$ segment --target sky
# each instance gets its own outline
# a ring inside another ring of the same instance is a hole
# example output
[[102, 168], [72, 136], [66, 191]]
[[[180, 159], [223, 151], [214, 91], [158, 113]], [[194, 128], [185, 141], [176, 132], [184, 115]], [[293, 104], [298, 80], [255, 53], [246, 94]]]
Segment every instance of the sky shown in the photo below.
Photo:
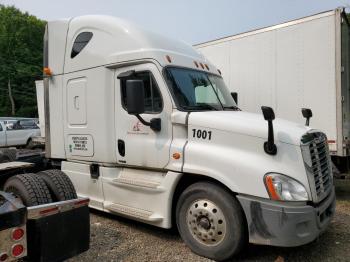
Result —
[[0, 4], [13, 5], [20, 9], [45, 20], [53, 20], [61, 18], [90, 14], [105, 14], [120, 17], [129, 20], [155, 32], [177, 39], [182, 40], [190, 44], [196, 44], [239, 33], [284, 22], [343, 6], [350, 7], [350, 0], [170, 0], [73, 0], [0, 0]]

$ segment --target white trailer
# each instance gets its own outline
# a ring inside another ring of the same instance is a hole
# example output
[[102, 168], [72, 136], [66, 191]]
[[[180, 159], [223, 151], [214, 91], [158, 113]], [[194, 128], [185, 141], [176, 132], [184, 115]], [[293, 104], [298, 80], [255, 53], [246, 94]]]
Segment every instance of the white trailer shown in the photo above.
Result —
[[244, 113], [238, 109], [217, 69], [189, 45], [144, 30], [123, 20], [106, 16], [85, 16], [48, 22], [44, 40], [44, 89], [46, 154], [53, 162], [61, 164], [61, 170], [68, 175], [77, 190], [78, 196], [90, 198], [90, 207], [104, 211], [121, 215], [166, 229], [177, 225], [181, 236], [193, 251], [203, 256], [217, 260], [225, 260], [238, 253], [247, 242], [280, 246], [298, 246], [314, 240], [326, 229], [334, 213], [335, 200], [331, 164], [325, 135], [313, 128], [280, 119], [274, 120], [274, 111], [268, 107], [262, 107], [263, 114]]
[[258, 113], [261, 105], [269, 105], [275, 109], [277, 117], [284, 118], [301, 124], [305, 123], [301, 113], [301, 108], [308, 107], [312, 109], [313, 115], [311, 122], [312, 126], [325, 132], [327, 136], [331, 154], [341, 157], [349, 155], [350, 117], [349, 68], [349, 23], [342, 8], [337, 9], [292, 21], [195, 45], [196, 49], [204, 55], [222, 71], [222, 75], [229, 87], [230, 91], [238, 93], [238, 104], [241, 110]]

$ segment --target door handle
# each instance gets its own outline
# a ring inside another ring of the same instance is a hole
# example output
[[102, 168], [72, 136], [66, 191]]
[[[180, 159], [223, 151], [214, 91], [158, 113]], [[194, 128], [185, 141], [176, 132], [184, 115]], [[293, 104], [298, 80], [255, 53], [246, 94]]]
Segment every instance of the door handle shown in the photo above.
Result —
[[118, 140], [118, 151], [120, 155], [120, 156], [124, 157], [125, 155], [125, 142], [123, 140], [119, 139]]
[[74, 99], [74, 106], [76, 110], [79, 110], [79, 96], [75, 96]]

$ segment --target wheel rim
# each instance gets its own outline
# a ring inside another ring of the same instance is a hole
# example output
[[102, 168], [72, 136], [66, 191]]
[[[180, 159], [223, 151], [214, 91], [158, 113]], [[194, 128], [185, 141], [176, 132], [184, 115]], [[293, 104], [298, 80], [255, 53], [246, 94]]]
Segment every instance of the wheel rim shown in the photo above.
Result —
[[11, 186], [12, 187], [8, 187], [6, 190], [7, 193], [12, 193], [18, 202], [18, 203], [23, 205], [25, 204], [22, 199], [18, 193], [18, 190], [15, 188]]
[[200, 243], [208, 246], [212, 246], [217, 245], [222, 242], [226, 234], [226, 219], [221, 209], [214, 203], [205, 199], [201, 199], [196, 201], [191, 204], [187, 211], [187, 222], [188, 228], [194, 238]]

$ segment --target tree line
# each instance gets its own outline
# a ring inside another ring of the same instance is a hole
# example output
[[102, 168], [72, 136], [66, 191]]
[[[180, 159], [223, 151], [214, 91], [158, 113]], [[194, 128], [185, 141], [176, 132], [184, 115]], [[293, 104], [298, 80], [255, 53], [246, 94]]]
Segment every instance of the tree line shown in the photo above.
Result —
[[11, 7], [0, 5], [0, 117], [7, 116], [36, 117], [37, 115], [35, 80], [42, 79], [43, 49], [43, 37], [45, 30], [46, 21], [43, 21], [25, 12], [23, 12], [12, 6]]

